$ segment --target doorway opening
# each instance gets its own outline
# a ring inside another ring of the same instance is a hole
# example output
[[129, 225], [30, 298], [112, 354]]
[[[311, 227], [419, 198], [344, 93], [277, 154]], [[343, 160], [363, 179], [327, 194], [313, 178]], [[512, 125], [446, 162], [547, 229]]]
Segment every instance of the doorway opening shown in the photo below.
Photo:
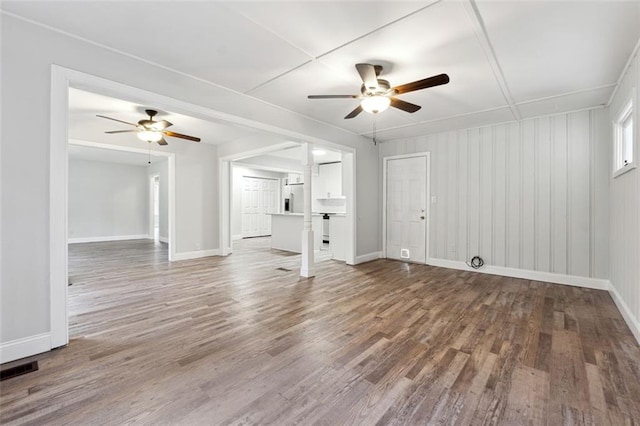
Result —
[[[51, 69], [50, 162], [49, 182], [50, 186], [49, 208], [50, 224], [49, 242], [50, 248], [49, 264], [50, 306], [50, 331], [46, 346], [53, 348], [66, 345], [69, 341], [68, 266], [68, 231], [67, 227], [68, 209], [67, 183], [69, 131], [70, 127], [69, 88], [86, 90], [106, 96], [161, 108], [211, 121], [229, 123], [259, 131], [276, 137], [280, 140], [267, 149], [261, 148], [250, 152], [255, 155], [258, 150], [267, 151], [277, 149], [274, 145], [291, 145], [284, 138], [296, 138], [301, 141], [342, 149], [343, 146], [305, 135], [218, 111], [84, 73], [55, 65]], [[231, 161], [245, 157], [237, 148], [231, 147], [226, 154], [219, 157], [218, 169], [219, 177], [219, 244], [215, 254], [225, 255], [231, 253], [230, 212], [230, 201]], [[346, 167], [347, 209], [346, 243], [347, 262], [352, 265], [355, 260], [355, 149], [345, 148]], [[176, 260], [175, 191], [175, 153], [158, 151], [154, 145], [151, 150], [156, 153], [167, 157], [169, 180], [167, 186], [169, 211], [168, 218], [168, 261]], [[136, 152], [149, 155], [149, 149], [132, 149], [128, 143], [113, 143], [104, 136], [106, 142], [94, 144], [106, 149]], [[264, 146], [265, 139], [261, 137], [259, 146]], [[87, 140], [82, 137], [77, 142], [81, 144]], [[257, 144], [246, 143], [247, 148]], [[195, 244], [194, 250], [201, 250]], [[160, 190], [164, 187], [161, 179]], [[104, 127], [99, 132], [104, 134]], [[185, 251], [183, 255], [192, 254]], [[160, 221], [162, 228], [162, 214]]]
[[[222, 222], [221, 237], [228, 235], [226, 254], [243, 250], [249, 246], [245, 239], [261, 236], [269, 240], [258, 245], [264, 250], [275, 250], [295, 254], [300, 253], [304, 211], [304, 170], [302, 159], [302, 147], [300, 143], [289, 142], [253, 152], [240, 153], [229, 159], [221, 159], [221, 179], [223, 202], [227, 199], [223, 188], [228, 187], [229, 210], [222, 206]], [[353, 191], [354, 185], [353, 152], [343, 151], [334, 147], [314, 145], [311, 179], [311, 202], [314, 256], [316, 263], [328, 260], [337, 260], [353, 264], [354, 230], [355, 226], [351, 224], [354, 215]], [[257, 243], [252, 243], [251, 247], [258, 247]], [[224, 217], [226, 210], [230, 215]], [[225, 222], [229, 228], [225, 229]]]

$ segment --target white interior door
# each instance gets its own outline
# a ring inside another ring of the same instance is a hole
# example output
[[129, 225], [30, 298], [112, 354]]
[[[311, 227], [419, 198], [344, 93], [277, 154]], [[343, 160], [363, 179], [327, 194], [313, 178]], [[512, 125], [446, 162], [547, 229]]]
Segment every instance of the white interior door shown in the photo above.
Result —
[[242, 206], [242, 214], [241, 225], [242, 237], [254, 237], [271, 235], [271, 215], [267, 213], [277, 213], [278, 187], [278, 181], [274, 179], [267, 179], [248, 177], [243, 177]]
[[427, 160], [426, 156], [387, 160], [386, 205], [386, 258], [422, 263], [426, 263], [426, 208]]

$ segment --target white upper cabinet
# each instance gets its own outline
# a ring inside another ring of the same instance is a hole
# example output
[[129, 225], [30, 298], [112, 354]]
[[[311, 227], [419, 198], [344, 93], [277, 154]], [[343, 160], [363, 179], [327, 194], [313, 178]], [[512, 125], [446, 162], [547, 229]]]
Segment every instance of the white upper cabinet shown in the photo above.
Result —
[[319, 166], [318, 193], [317, 194], [320, 199], [324, 198], [329, 199], [342, 197], [342, 163], [338, 162], [337, 163], [321, 164]]
[[304, 179], [302, 174], [290, 173], [288, 173], [287, 180], [287, 184], [289, 185], [296, 184], [300, 184], [304, 183]]

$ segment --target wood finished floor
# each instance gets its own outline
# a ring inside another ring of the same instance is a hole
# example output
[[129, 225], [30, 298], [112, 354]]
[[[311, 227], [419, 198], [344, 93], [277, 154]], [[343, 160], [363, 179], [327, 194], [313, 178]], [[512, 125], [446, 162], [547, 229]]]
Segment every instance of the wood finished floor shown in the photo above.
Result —
[[144, 241], [79, 244], [70, 245], [70, 346], [37, 356], [41, 370], [1, 382], [0, 422], [4, 424], [301, 424], [352, 425], [421, 424], [549, 424], [640, 424], [640, 350], [607, 292], [382, 260], [351, 267], [329, 260], [318, 265], [318, 278], [307, 280], [298, 278], [298, 256], [268, 250], [268, 239], [244, 240], [232, 256], [167, 263], [165, 246]]

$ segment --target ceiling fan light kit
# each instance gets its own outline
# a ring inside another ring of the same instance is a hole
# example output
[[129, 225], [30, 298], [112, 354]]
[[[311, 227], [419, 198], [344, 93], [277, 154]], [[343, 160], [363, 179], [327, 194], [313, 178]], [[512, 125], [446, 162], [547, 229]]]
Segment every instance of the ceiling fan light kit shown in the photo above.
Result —
[[375, 65], [363, 63], [358, 63], [356, 68], [363, 83], [361, 87], [361, 94], [357, 95], [309, 95], [307, 99], [361, 99], [360, 105], [343, 118], [350, 119], [355, 117], [363, 111], [373, 114], [379, 113], [385, 110], [390, 106], [402, 110], [406, 112], [413, 113], [419, 110], [421, 106], [410, 103], [397, 98], [397, 95], [428, 88], [449, 83], [449, 78], [447, 74], [441, 74], [398, 86], [391, 87], [388, 81], [383, 79], [378, 78], [383, 69], [382, 65]]
[[151, 142], [157, 142], [161, 140], [163, 136], [161, 132], [154, 130], [143, 130], [145, 131], [138, 132], [137, 135], [138, 138], [144, 141]]
[[361, 102], [361, 106], [363, 110], [367, 112], [372, 114], [376, 114], [385, 110], [390, 106], [391, 100], [389, 97], [381, 95], [376, 95], [372, 96], [368, 96], [363, 98]]
[[200, 138], [165, 130], [169, 127], [173, 125], [173, 124], [165, 120], [154, 121], [153, 117], [158, 114], [156, 110], [147, 109], [145, 111], [150, 118], [139, 120], [136, 124], [113, 118], [101, 115], [96, 116], [136, 127], [134, 130], [122, 130], [110, 131], [104, 132], [109, 134], [122, 133], [137, 133], [138, 138], [149, 143], [156, 142], [160, 145], [167, 145], [167, 142], [164, 138], [164, 136], [174, 137], [189, 140], [196, 142], [201, 142]]

